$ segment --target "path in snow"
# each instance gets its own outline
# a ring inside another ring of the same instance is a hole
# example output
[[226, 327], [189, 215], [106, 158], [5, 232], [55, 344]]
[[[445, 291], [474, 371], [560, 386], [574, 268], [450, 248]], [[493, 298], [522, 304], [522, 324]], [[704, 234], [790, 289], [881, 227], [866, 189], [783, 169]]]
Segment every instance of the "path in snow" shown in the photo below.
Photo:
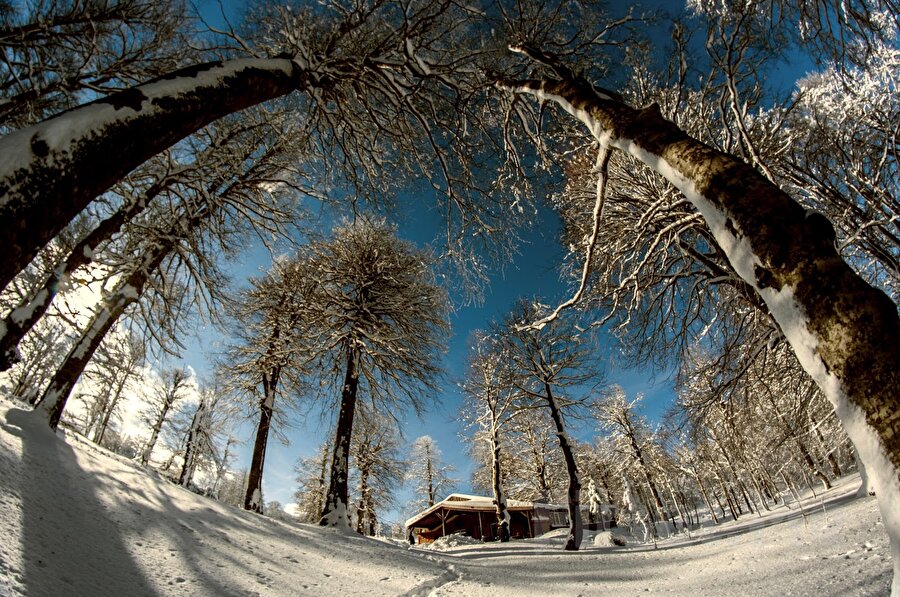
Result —
[[890, 550], [875, 498], [855, 498], [859, 477], [846, 477], [819, 500], [810, 496], [804, 503], [806, 523], [796, 505], [766, 513], [761, 517], [754, 515], [695, 532], [692, 539], [682, 536], [660, 541], [656, 549], [652, 544], [626, 547], [596, 547], [586, 540], [580, 553], [561, 552], [564, 538], [451, 548], [434, 554], [455, 564], [461, 579], [437, 588], [432, 596], [546, 595], [644, 595], [651, 593], [698, 596], [744, 595], [765, 596], [841, 596], [888, 595], [891, 577]]
[[853, 498], [859, 479], [850, 477], [825, 496], [824, 505], [811, 498], [806, 526], [796, 507], [703, 530], [691, 540], [681, 536], [653, 546], [595, 547], [588, 542], [580, 553], [563, 553], [559, 539], [478, 545], [464, 545], [442, 552], [396, 545], [309, 525], [281, 523], [197, 496], [71, 433], [55, 436], [39, 421], [0, 398], [0, 595], [189, 595], [206, 596], [249, 595], [645, 595], [648, 591], [682, 595], [882, 595], [888, 592], [891, 569], [887, 541], [874, 498]]

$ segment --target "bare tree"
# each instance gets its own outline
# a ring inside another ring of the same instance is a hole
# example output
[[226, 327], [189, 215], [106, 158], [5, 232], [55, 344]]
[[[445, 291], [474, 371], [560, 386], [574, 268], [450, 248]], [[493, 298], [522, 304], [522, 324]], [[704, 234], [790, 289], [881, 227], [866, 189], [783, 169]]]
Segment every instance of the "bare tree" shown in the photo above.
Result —
[[300, 517], [304, 522], [315, 523], [319, 521], [324, 504], [328, 481], [328, 464], [331, 453], [330, 443], [326, 440], [313, 456], [299, 458], [294, 470], [298, 487], [294, 494], [294, 499], [298, 506]]
[[395, 422], [391, 417], [372, 412], [364, 408], [358, 412], [358, 421], [354, 428], [353, 437], [351, 441], [351, 455], [358, 483], [356, 494], [356, 531], [361, 534], [372, 536], [376, 534], [379, 524], [379, 513], [389, 509], [393, 503], [396, 488], [401, 484], [407, 462], [402, 458], [400, 432]]
[[239, 54], [255, 57], [196, 65], [99, 100], [0, 139], [2, 154], [22, 158], [6, 162], [0, 180], [4, 198], [0, 208], [0, 225], [16, 239], [0, 269], [2, 287], [87, 204], [140, 163], [220, 117], [298, 90], [294, 103], [312, 132], [312, 146], [331, 166], [328, 182], [349, 183], [356, 195], [384, 195], [384, 180], [401, 180], [410, 172], [425, 177], [444, 200], [450, 217], [447, 240], [460, 257], [470, 254], [470, 246], [496, 246], [509, 227], [495, 224], [518, 216], [498, 208], [493, 184], [475, 182], [499, 144], [488, 135], [493, 119], [470, 99], [486, 84], [475, 65], [486, 50], [456, 50], [470, 45], [467, 29], [458, 25], [476, 14], [453, 2], [416, 1], [403, 8], [392, 2], [346, 8], [340, 1], [294, 10], [279, 5], [255, 14], [250, 40], [259, 40], [256, 48], [240, 37], [234, 44]]
[[540, 79], [502, 79], [498, 85], [513, 92], [551, 101], [563, 110], [581, 121], [591, 132], [604, 151], [618, 150], [628, 153], [667, 178], [697, 208], [735, 271], [764, 301], [806, 370], [816, 381], [833, 404], [864, 460], [875, 473], [893, 543], [900, 543], [894, 512], [887, 504], [900, 494], [897, 471], [900, 466], [900, 448], [898, 443], [896, 397], [900, 367], [900, 349], [892, 339], [900, 335], [900, 324], [895, 303], [862, 280], [835, 251], [833, 226], [821, 215], [809, 214], [775, 184], [746, 163], [696, 140], [662, 116], [656, 104], [641, 110], [629, 106], [616, 95], [597, 90], [589, 81], [535, 44], [525, 40], [514, 48], [545, 71]]
[[568, 477], [567, 497], [569, 521], [569, 533], [565, 546], [566, 550], [578, 550], [582, 541], [583, 529], [580, 506], [581, 483], [575, 458], [574, 447], [566, 431], [565, 415], [583, 405], [587, 396], [571, 396], [572, 392], [588, 392], [591, 384], [599, 381], [599, 372], [594, 356], [597, 347], [592, 345], [589, 334], [580, 332], [571, 320], [557, 319], [537, 329], [530, 325], [546, 315], [548, 308], [538, 303], [521, 300], [504, 321], [502, 340], [514, 367], [513, 378], [518, 390], [522, 392], [532, 408], [546, 408], [549, 413], [565, 463]]
[[[274, 137], [265, 114], [260, 128], [240, 126], [230, 130], [224, 122], [219, 133], [229, 141], [218, 140], [236, 152], [223, 161], [211, 159], [211, 170], [197, 169], [190, 180], [180, 180], [184, 185], [171, 190], [173, 200], [154, 213], [162, 222], [135, 222], [122, 251], [127, 256], [117, 265], [122, 271], [112, 291], [106, 294], [45, 390], [38, 411], [48, 418], [51, 428], [55, 428], [72, 388], [104, 336], [126, 309], [137, 309], [146, 325], [146, 333], [163, 347], [167, 342], [160, 329], [170, 337], [176, 336], [185, 311], [192, 306], [201, 309], [217, 303], [225, 284], [216, 256], [232, 251], [250, 231], [277, 233], [281, 224], [296, 211], [280, 207], [298, 190], [284, 170], [285, 159], [291, 155], [294, 139]], [[210, 157], [198, 151], [193, 157]]]
[[96, 387], [89, 410], [90, 414], [89, 421], [85, 428], [85, 434], [90, 436], [95, 443], [102, 445], [105, 433], [116, 416], [116, 411], [126, 391], [140, 375], [140, 369], [146, 356], [143, 344], [127, 329], [122, 329], [116, 333], [108, 335], [99, 348], [90, 368], [86, 371], [85, 378], [92, 386]]
[[285, 413], [296, 407], [297, 399], [305, 386], [303, 376], [307, 371], [304, 364], [310, 359], [306, 344], [298, 337], [314, 282], [301, 258], [276, 260], [266, 277], [251, 280], [251, 286], [245, 290], [231, 308], [232, 317], [237, 324], [234, 328], [241, 341], [230, 349], [225, 367], [235, 378], [233, 382], [241, 393], [251, 397], [258, 404], [259, 414], [244, 504], [245, 509], [262, 512], [262, 483], [267, 445], [276, 410], [276, 400], [287, 402], [283, 406], [279, 404], [277, 413]]
[[21, 127], [73, 106], [94, 94], [110, 92], [171, 70], [194, 53], [186, 49], [185, 39], [192, 22], [182, 2], [153, 3], [145, 0], [79, 1], [50, 0], [36, 3], [7, 5], [0, 19], [0, 96], [4, 100], [0, 109], [0, 126], [7, 129]]
[[141, 456], [141, 464], [148, 465], [161, 430], [175, 402], [184, 398], [192, 378], [185, 369], [167, 369], [162, 372], [160, 382], [150, 397], [152, 401], [142, 414], [142, 420], [149, 425], [151, 434], [143, 449]]
[[211, 385], [200, 388], [200, 400], [191, 417], [190, 423], [182, 441], [183, 449], [182, 467], [178, 477], [178, 483], [185, 487], [190, 487], [195, 473], [201, 466], [215, 464], [217, 457], [216, 435], [221, 431], [218, 424], [222, 422], [222, 408], [225, 402], [223, 397], [227, 396], [219, 386]]
[[[636, 412], [642, 396], [639, 395], [629, 402], [622, 387], [614, 386], [607, 391], [594, 403], [594, 413], [603, 429], [610, 433], [618, 452], [634, 466], [642, 477], [652, 496], [652, 501], [647, 508], [652, 524], [664, 520], [666, 508], [654, 472], [653, 464], [650, 459], [653, 451], [653, 438], [646, 420]], [[653, 531], [654, 537], [656, 533], [655, 525]]]
[[336, 228], [330, 240], [310, 244], [305, 249], [305, 268], [312, 290], [304, 310], [303, 334], [313, 356], [310, 368], [321, 380], [320, 387], [340, 387], [340, 404], [333, 448], [330, 482], [320, 525], [349, 527], [348, 497], [349, 454], [358, 394], [379, 410], [390, 411], [400, 404], [410, 405], [419, 413], [424, 403], [421, 396], [430, 394], [436, 384], [439, 371], [436, 358], [447, 326], [447, 300], [445, 292], [435, 284], [429, 255], [398, 239], [385, 224], [362, 218], [353, 223]]
[[456, 469], [451, 465], [444, 462], [442, 453], [432, 436], [424, 435], [414, 440], [410, 446], [409, 465], [406, 474], [407, 481], [412, 483], [414, 497], [411, 504], [411, 508], [420, 509], [429, 508], [450, 491], [458, 481], [450, 476]]
[[501, 542], [509, 542], [510, 515], [507, 509], [506, 494], [503, 485], [503, 473], [501, 463], [501, 436], [512, 419], [521, 412], [518, 402], [520, 395], [514, 382], [510, 359], [504, 352], [502, 343], [485, 334], [476, 334], [474, 344], [471, 348], [467, 373], [463, 388], [466, 401], [463, 407], [463, 415], [476, 430], [471, 441], [486, 441], [490, 452], [491, 480], [490, 484], [493, 494], [497, 518], [498, 537]]

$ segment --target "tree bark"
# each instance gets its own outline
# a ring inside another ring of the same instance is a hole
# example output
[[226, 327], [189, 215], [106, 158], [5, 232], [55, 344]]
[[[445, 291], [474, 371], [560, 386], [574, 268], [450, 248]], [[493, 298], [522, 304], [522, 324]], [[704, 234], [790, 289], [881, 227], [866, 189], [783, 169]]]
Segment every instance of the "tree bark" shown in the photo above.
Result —
[[366, 516], [368, 511], [369, 501], [368, 492], [369, 494], [368, 481], [369, 469], [366, 467], [360, 471], [360, 496], [357, 508], [357, 520], [356, 531], [360, 534], [365, 534], [366, 522]]
[[151, 435], [143, 451], [141, 459], [141, 463], [146, 466], [148, 464], [160, 432], [173, 401], [174, 393], [171, 396], [167, 394], [159, 414], [151, 430]]
[[358, 348], [350, 344], [347, 349], [347, 357], [345, 378], [342, 390], [341, 403], [335, 435], [330, 481], [319, 525], [350, 528], [350, 522], [348, 512], [348, 485], [350, 444], [358, 390]]
[[[262, 480], [268, 437], [270, 429], [276, 391], [282, 367], [276, 365], [263, 372], [261, 383], [264, 395], [260, 401], [260, 418], [257, 428], [250, 468], [248, 472], [248, 483], [244, 501], [244, 509], [263, 514], [262, 489]], [[267, 351], [270, 356], [276, 349], [275, 345], [280, 337], [280, 328], [276, 326], [274, 330]]]
[[900, 395], [900, 320], [895, 303], [885, 294], [866, 283], [836, 252], [834, 228], [823, 215], [811, 214], [752, 167], [693, 138], [662, 116], [656, 104], [640, 111], [606, 95], [598, 94], [589, 82], [535, 50], [523, 49], [530, 57], [551, 66], [558, 80], [499, 81], [499, 86], [554, 102], [585, 124], [600, 143], [625, 151], [668, 179], [697, 207], [734, 270], [761, 295], [807, 373], [812, 377], [827, 396], [875, 481], [881, 509], [891, 540], [894, 563], [894, 591], [900, 594], [900, 510], [893, 505], [900, 502]]
[[568, 500], [569, 532], [564, 549], [568, 551], [577, 551], [580, 547], [583, 537], [583, 525], [580, 508], [580, 496], [581, 486], [573, 450], [568, 440], [561, 414], [549, 384], [545, 382], [544, 385], [546, 402], [549, 408], [565, 463], [569, 481], [567, 494]]
[[510, 539], [510, 532], [509, 528], [510, 520], [510, 516], [507, 507], [505, 492], [502, 486], [501, 463], [500, 459], [501, 451], [498, 433], [496, 429], [492, 429], [490, 439], [492, 451], [492, 485], [498, 528], [498, 539], [502, 542], [508, 542]]
[[0, 168], [0, 227], [7, 236], [4, 259], [0, 263], [0, 290], [35, 257], [40, 250], [92, 201], [141, 163], [218, 118], [305, 87], [308, 73], [295, 59], [242, 59], [197, 65], [180, 70], [150, 82], [116, 93], [5, 136], [0, 141], [0, 153], [5, 159]]

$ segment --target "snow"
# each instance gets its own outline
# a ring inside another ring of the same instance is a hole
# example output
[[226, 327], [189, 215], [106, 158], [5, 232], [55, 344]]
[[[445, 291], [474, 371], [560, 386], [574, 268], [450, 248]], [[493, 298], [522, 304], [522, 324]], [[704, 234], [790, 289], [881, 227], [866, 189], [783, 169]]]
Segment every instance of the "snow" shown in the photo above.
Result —
[[279, 522], [201, 497], [89, 442], [73, 432], [52, 435], [42, 421], [0, 397], [0, 569], [0, 594], [5, 595], [336, 595], [631, 595], [652, 592], [697, 596], [729, 594], [780, 595], [883, 595], [891, 583], [891, 565], [887, 538], [874, 497], [854, 497], [859, 477], [842, 478], [822, 500], [809, 496], [804, 501], [804, 517], [796, 506], [694, 531], [691, 539], [682, 534], [651, 544], [638, 544], [629, 535], [626, 547], [609, 546], [609, 533], [586, 533], [581, 552], [562, 552], [565, 530], [532, 540], [484, 544], [466, 539], [446, 538], [442, 550], [412, 547], [400, 542], [381, 541], [312, 525]]

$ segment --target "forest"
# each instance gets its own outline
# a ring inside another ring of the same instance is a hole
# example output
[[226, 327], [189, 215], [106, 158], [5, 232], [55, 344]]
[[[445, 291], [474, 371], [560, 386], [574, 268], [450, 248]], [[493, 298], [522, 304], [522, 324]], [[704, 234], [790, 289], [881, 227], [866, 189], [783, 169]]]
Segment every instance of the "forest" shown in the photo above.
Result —
[[[900, 594], [900, 182], [899, 5], [893, 0], [695, 0], [641, 3], [418, 0], [329, 0], [196, 6], [176, 0], [40, 0], [0, 5], [0, 226], [6, 239], [0, 275], [0, 392], [43, 428], [73, 433], [197, 494], [260, 515], [374, 536], [412, 537], [393, 514], [423, 511], [464, 485], [493, 500], [497, 537], [510, 542], [510, 500], [560, 504], [567, 508], [564, 551], [583, 549], [585, 525], [610, 504], [639, 544], [801, 505], [856, 474], [860, 499], [874, 494], [891, 547], [894, 594]], [[503, 267], [538, 235], [553, 234], [563, 298], [525, 294], [468, 336], [460, 370], [445, 367], [456, 314], [465, 305], [481, 305]], [[661, 417], [647, 418], [644, 398], [608, 381], [612, 351], [620, 365], [671, 376], [675, 392]], [[273, 470], [266, 449], [315, 412], [327, 438], [313, 454], [299, 454], [292, 470]], [[214, 326], [224, 343], [208, 347], [214, 366], [200, 375], [181, 361], [191, 335]], [[450, 391], [464, 447], [437, 446], [436, 398]], [[425, 209], [441, 220], [427, 243], [403, 237], [399, 221]], [[297, 486], [291, 508], [263, 496], [264, 475], [289, 475]], [[443, 450], [464, 451], [473, 464], [471, 479], [458, 479]], [[234, 268], [251, 250], [264, 254], [262, 269], [249, 275]], [[239, 457], [240, 429], [250, 429], [245, 458]]]

